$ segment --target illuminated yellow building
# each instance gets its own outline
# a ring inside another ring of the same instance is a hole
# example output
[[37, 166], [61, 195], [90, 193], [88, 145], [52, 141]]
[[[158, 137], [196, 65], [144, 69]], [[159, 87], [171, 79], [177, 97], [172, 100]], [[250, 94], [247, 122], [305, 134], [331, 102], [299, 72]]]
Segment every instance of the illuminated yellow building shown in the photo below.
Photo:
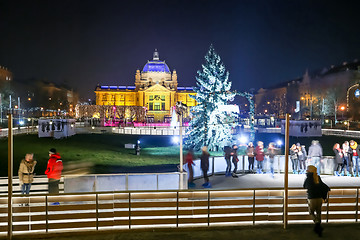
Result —
[[178, 87], [177, 74], [175, 70], [171, 73], [171, 72], [165, 61], [160, 61], [159, 54], [156, 49], [153, 55], [153, 60], [148, 61], [140, 73], [140, 70], [136, 70], [135, 77], [135, 86], [109, 86], [107, 85], [97, 86], [95, 91], [96, 95], [96, 105], [127, 106], [139, 106], [146, 107], [147, 111], [147, 118], [157, 122], [162, 122], [171, 117], [172, 109], [176, 102], [180, 101], [190, 107], [195, 106], [197, 102], [188, 95], [195, 94], [192, 87]]

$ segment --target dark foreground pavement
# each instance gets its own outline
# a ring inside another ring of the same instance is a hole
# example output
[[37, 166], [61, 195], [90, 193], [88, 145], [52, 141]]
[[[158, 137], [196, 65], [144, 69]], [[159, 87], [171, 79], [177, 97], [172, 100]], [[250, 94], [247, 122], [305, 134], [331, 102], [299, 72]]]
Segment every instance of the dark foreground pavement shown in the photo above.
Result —
[[323, 239], [337, 240], [346, 239], [356, 240], [360, 238], [360, 227], [359, 223], [354, 223], [350, 224], [323, 224], [324, 230], [322, 238], [320, 238], [312, 230], [313, 225], [306, 224], [302, 225], [289, 225], [287, 230], [284, 230], [282, 225], [267, 225], [247, 226], [225, 227], [204, 228], [184, 229], [166, 229], [144, 230], [137, 230], [117, 232], [112, 232], [76, 233], [63, 233], [55, 235], [21, 236], [14, 237], [13, 239], [37, 239], [64, 240], [68, 239], [85, 240], [93, 240], [97, 239], [106, 240], [160, 240], [164, 239], [169, 240], [216, 240], [223, 239], [227, 240], [232, 239], [246, 239], [277, 240], [288, 239], [300, 240]]

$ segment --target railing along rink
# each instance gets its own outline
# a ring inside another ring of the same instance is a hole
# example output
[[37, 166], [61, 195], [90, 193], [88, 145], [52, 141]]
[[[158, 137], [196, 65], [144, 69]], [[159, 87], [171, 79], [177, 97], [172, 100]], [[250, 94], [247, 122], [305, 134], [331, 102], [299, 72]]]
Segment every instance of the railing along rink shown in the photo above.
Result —
[[[281, 224], [283, 220], [284, 190], [279, 188], [272, 189], [246, 189], [222, 190], [134, 191], [61, 194], [57, 195], [35, 194], [28, 196], [14, 195], [13, 202], [13, 235], [21, 235], [75, 231], [120, 230], [127, 229], [203, 227], [266, 224]], [[358, 222], [359, 198], [359, 188], [349, 187], [333, 187], [330, 193], [328, 203], [324, 204], [322, 208], [323, 212], [322, 216], [323, 222]], [[297, 188], [289, 188], [289, 224], [308, 223], [312, 222], [308, 212], [306, 190]], [[0, 235], [7, 235], [7, 196], [3, 194], [0, 198]], [[54, 202], [60, 202], [60, 206], [50, 205]]]

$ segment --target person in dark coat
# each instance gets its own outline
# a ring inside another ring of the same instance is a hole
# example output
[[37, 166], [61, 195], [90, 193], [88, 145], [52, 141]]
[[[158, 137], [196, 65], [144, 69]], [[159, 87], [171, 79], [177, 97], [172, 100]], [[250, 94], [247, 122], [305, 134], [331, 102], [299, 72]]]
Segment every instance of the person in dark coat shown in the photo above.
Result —
[[341, 171], [343, 163], [343, 154], [339, 143], [335, 143], [333, 149], [335, 156], [335, 162], [334, 175], [336, 176], [340, 176]]
[[202, 186], [205, 188], [211, 188], [211, 182], [210, 184], [209, 179], [207, 174], [209, 167], [209, 157], [210, 155], [207, 150], [207, 146], [203, 146], [205, 147], [202, 147], [202, 155], [200, 156], [201, 164], [201, 168], [202, 170], [205, 183]]
[[307, 169], [306, 179], [305, 180], [303, 186], [307, 190], [308, 206], [310, 215], [312, 218], [315, 224], [314, 231], [321, 237], [323, 229], [321, 226], [321, 211], [323, 199], [327, 200], [327, 197], [324, 197], [324, 189], [322, 188], [326, 188], [326, 195], [329, 190], [330, 190], [327, 185], [323, 183], [319, 175], [317, 175], [317, 169], [314, 165], [309, 165]]
[[298, 174], [298, 163], [299, 159], [298, 154], [299, 150], [295, 144], [294, 143], [290, 149], [290, 160], [291, 158], [293, 172], [294, 174]]
[[236, 175], [238, 162], [239, 161], [237, 152], [238, 148], [238, 146], [234, 145], [233, 144], [232, 150], [232, 154], [231, 152], [232, 157], [232, 161], [234, 165], [234, 169], [232, 175], [232, 177], [237, 178], [239, 177]]
[[350, 148], [349, 143], [350, 142], [346, 141], [342, 144], [343, 162], [341, 171], [341, 175], [344, 176], [344, 175], [348, 176], [351, 176], [351, 172], [350, 174], [351, 168], [351, 161], [352, 155], [351, 157], [352, 151]]
[[298, 152], [299, 168], [300, 174], [305, 174], [306, 170], [306, 166], [305, 161], [306, 163], [307, 154], [305, 146], [300, 144], [301, 143], [297, 143]]
[[224, 147], [225, 157], [224, 155], [226, 162], [226, 168], [225, 175], [226, 177], [230, 177], [231, 175], [231, 156], [232, 150], [230, 146], [226, 146]]

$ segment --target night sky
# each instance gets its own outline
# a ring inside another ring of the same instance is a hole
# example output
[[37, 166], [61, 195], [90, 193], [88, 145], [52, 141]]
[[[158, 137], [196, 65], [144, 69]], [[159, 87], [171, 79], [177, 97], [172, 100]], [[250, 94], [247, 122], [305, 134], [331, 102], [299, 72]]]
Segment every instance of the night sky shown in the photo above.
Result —
[[134, 85], [134, 77], [136, 69], [142, 69], [147, 60], [151, 60], [154, 49], [158, 48], [160, 59], [166, 61], [171, 70], [177, 69], [179, 86], [194, 86], [196, 73], [204, 62], [204, 56], [212, 43], [230, 72], [230, 79], [233, 83], [233, 90], [244, 91], [253, 88], [267, 87], [302, 76], [307, 68], [311, 71], [360, 59], [360, 1], [301, 0], [229, 1], [194, 0], [190, 1], [163, 0], [131, 1], [79, 1], [73, 0], [43, 1], [27, 0], [23, 1], [13, 0], [6, 1], [0, 0], [0, 65], [8, 67], [14, 73], [14, 81], [38, 78], [58, 83], [66, 82], [77, 90], [82, 98], [95, 98], [94, 90], [97, 84], [110, 85]]

